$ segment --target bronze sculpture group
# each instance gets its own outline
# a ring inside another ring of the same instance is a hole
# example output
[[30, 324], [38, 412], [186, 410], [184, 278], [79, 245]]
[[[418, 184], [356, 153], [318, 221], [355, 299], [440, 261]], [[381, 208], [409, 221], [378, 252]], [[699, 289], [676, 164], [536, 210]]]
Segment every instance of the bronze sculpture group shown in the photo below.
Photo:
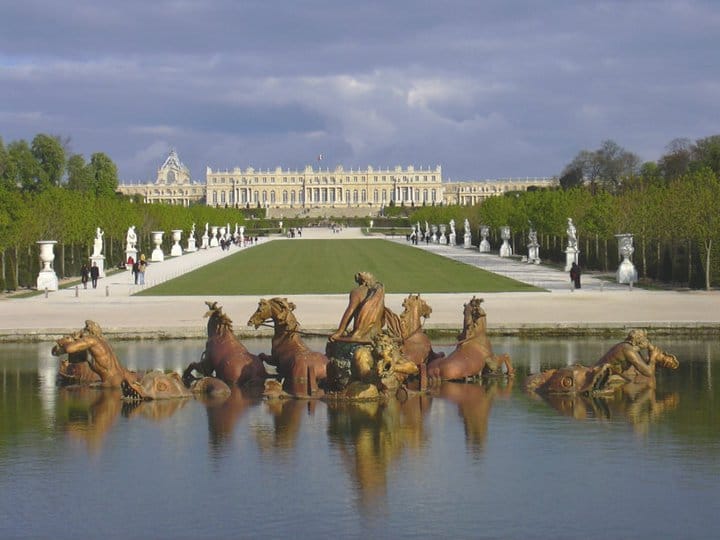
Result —
[[[302, 339], [304, 334], [294, 314], [295, 304], [286, 298], [261, 299], [248, 324], [257, 328], [266, 324], [273, 327], [270, 354], [252, 354], [234, 334], [231, 320], [217, 302], [207, 302], [207, 341], [200, 360], [189, 365], [182, 374], [153, 371], [144, 374], [127, 370], [120, 362], [96, 322], [88, 321], [83, 329], [57, 340], [52, 352], [55, 356], [68, 355], [59, 363], [58, 378], [63, 383], [88, 384], [121, 389], [124, 400], [135, 401], [190, 397], [194, 395], [217, 397], [228, 396], [231, 388], [255, 385], [266, 398], [314, 398], [356, 400], [376, 400], [410, 392], [425, 392], [448, 381], [468, 381], [497, 376], [512, 378], [515, 372], [508, 354], [495, 354], [487, 334], [487, 317], [480, 298], [473, 297], [463, 306], [462, 327], [453, 351], [446, 355], [435, 352], [422, 326], [433, 310], [419, 294], [410, 294], [403, 302], [403, 312], [397, 315], [385, 305], [384, 286], [366, 271], [355, 274], [356, 287], [350, 292], [348, 305], [336, 330], [329, 335], [324, 353], [311, 350]], [[624, 341], [614, 346], [591, 367], [577, 365], [544, 371], [528, 377], [524, 386], [529, 393], [543, 396], [564, 395], [581, 396], [610, 394], [617, 389], [654, 385], [656, 367], [678, 368], [678, 359], [651, 344], [643, 330], [632, 330]]]

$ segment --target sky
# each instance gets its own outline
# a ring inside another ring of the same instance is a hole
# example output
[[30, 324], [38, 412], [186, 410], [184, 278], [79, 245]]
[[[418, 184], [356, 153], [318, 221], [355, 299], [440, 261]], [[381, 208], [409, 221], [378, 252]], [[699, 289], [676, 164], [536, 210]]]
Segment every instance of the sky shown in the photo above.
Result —
[[152, 181], [171, 148], [176, 150], [196, 181], [204, 181], [206, 169], [302, 169], [308, 165], [325, 168], [441, 167], [446, 181], [555, 176], [582, 150], [596, 150], [609, 138], [644, 161], [657, 161], [674, 138], [695, 140], [720, 133], [720, 3], [716, 0], [619, 1], [547, 0], [284, 0], [72, 0], [0, 0], [0, 136], [5, 144], [44, 133], [67, 139], [70, 152], [89, 158], [95, 152], [104, 152], [117, 164], [121, 183]]

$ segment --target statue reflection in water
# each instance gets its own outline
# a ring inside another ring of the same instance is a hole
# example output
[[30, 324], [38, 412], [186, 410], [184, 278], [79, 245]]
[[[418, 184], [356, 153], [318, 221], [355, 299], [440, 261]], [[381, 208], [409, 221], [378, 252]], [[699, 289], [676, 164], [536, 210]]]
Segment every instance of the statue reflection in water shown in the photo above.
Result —
[[530, 395], [536, 399], [542, 400], [563, 415], [571, 417], [577, 420], [587, 420], [591, 419], [606, 420], [622, 419], [629, 423], [637, 434], [644, 435], [649, 432], [650, 425], [656, 422], [664, 414], [677, 408], [679, 401], [679, 394], [675, 392], [669, 392], [659, 393], [652, 384], [645, 385], [627, 385], [618, 389], [612, 394], [593, 395], [585, 394], [553, 394], [539, 395], [534, 393]]
[[71, 439], [82, 441], [90, 454], [97, 454], [102, 450], [106, 437], [115, 425], [120, 415], [123, 403], [119, 389], [109, 389], [101, 391], [85, 386], [75, 386], [61, 389], [58, 393], [58, 427], [67, 433]]

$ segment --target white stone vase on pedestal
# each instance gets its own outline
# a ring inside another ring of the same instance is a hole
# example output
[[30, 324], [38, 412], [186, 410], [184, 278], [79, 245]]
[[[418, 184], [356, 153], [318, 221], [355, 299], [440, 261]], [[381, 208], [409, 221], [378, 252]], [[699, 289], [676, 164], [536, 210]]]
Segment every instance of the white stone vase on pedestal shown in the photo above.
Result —
[[164, 254], [161, 247], [164, 231], [152, 231], [151, 233], [153, 242], [155, 246], [151, 254], [151, 261], [156, 262], [160, 262], [164, 261]]
[[481, 240], [479, 244], [479, 251], [482, 253], [489, 253], [491, 250], [491, 246], [488, 240], [489, 232], [489, 227], [483, 225], [480, 229]]
[[499, 251], [499, 257], [508, 257], [512, 255], [512, 248], [509, 243], [511, 236], [510, 226], [502, 226], [501, 229], [501, 238], [503, 241]]
[[469, 232], [465, 232], [464, 237], [464, 249], [468, 249], [472, 247], [471, 242], [471, 233]]
[[441, 224], [439, 225], [440, 233], [439, 240], [438, 240], [441, 245], [443, 245], [447, 244], [447, 238], [445, 234], [446, 230], [446, 226], [445, 224]]
[[173, 244], [170, 255], [174, 257], [177, 256], [181, 256], [183, 252], [180, 243], [182, 235], [182, 230], [176, 229], [177, 230], [172, 230], [172, 234]]
[[438, 239], [437, 232], [438, 230], [436, 225], [432, 225], [431, 228], [432, 232], [432, 236], [431, 239], [433, 243], [438, 243]]
[[637, 282], [638, 278], [637, 270], [631, 260], [634, 251], [632, 234], [618, 234], [620, 235], [615, 235], [618, 240], [619, 255], [622, 259], [616, 274], [617, 282], [621, 284], [631, 284]]
[[219, 245], [218, 239], [217, 236], [218, 230], [218, 226], [211, 226], [211, 230], [210, 241], [209, 245], [211, 248], [214, 247], [218, 247]]
[[58, 291], [58, 278], [54, 271], [53, 262], [55, 257], [54, 252], [54, 245], [58, 242], [53, 240], [45, 240], [36, 242], [40, 247], [39, 258], [42, 264], [36, 283], [37, 290]]

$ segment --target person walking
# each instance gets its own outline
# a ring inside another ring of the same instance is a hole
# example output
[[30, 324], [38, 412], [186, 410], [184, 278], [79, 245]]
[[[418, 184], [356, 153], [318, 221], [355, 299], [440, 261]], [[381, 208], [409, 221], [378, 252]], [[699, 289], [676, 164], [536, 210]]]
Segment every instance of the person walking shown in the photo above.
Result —
[[577, 263], [573, 262], [570, 271], [570, 278], [573, 283], [574, 288], [577, 289], [581, 288], [581, 283], [580, 279], [581, 273], [581, 269]]
[[141, 254], [139, 263], [138, 264], [137, 280], [137, 284], [144, 285], [145, 283], [145, 273], [147, 266], [147, 262], [144, 254]]
[[87, 284], [89, 279], [90, 271], [87, 265], [87, 263], [83, 263], [80, 270], [81, 274], [81, 281], [84, 287], [84, 289], [87, 289]]
[[98, 268], [96, 263], [94, 261], [90, 270], [90, 276], [92, 284], [94, 290], [97, 286], [97, 281], [99, 277], [99, 268]]

